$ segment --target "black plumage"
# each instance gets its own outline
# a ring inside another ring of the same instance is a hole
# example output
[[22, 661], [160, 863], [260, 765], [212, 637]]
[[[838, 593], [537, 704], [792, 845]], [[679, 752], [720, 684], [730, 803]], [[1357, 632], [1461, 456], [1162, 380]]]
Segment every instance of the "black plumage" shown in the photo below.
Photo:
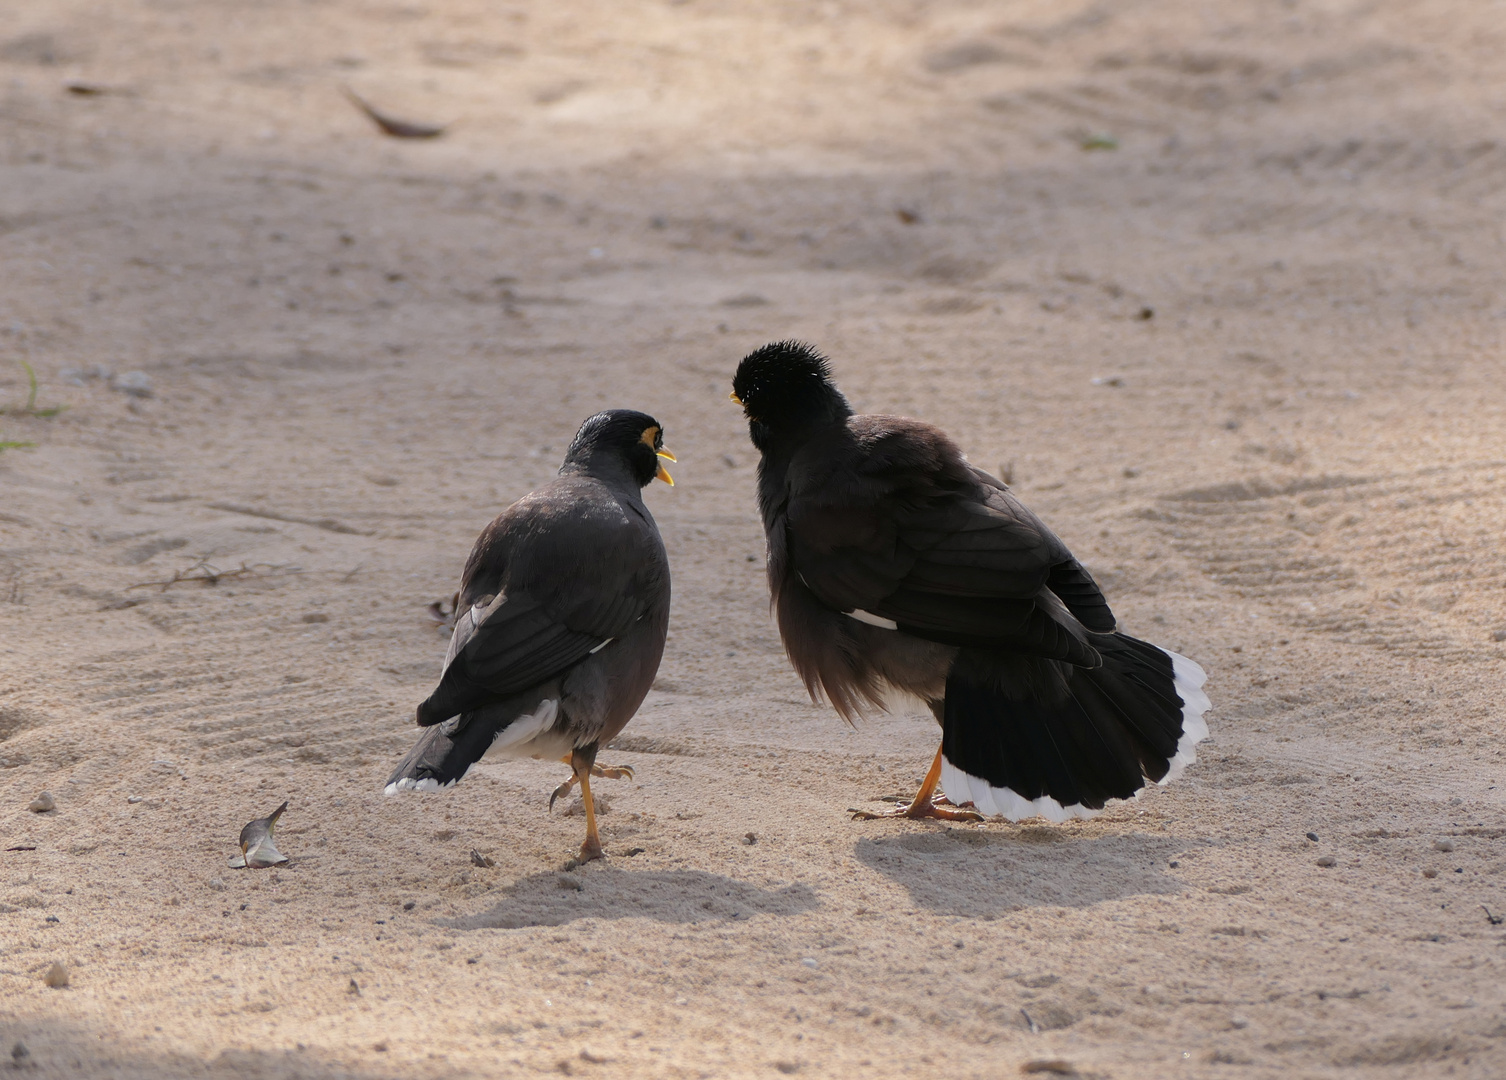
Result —
[[596, 766], [596, 752], [626, 726], [650, 688], [664, 650], [670, 603], [670, 575], [663, 541], [640, 493], [656, 476], [673, 484], [658, 458], [674, 458], [663, 447], [662, 425], [644, 413], [616, 409], [587, 418], [570, 446], [557, 479], [513, 503], [481, 533], [463, 570], [455, 627], [439, 683], [415, 714], [425, 733], [388, 779], [388, 795], [406, 789], [431, 790], [454, 784], [487, 752], [506, 757], [562, 757], [572, 765], [572, 776], [553, 793], [556, 797], [580, 781], [589, 829], [580, 857], [600, 857], [589, 776], [631, 776], [631, 769]]
[[951, 801], [1012, 818], [1090, 816], [1110, 799], [1130, 797], [1149, 779], [1165, 783], [1194, 759], [1194, 744], [1206, 735], [1203, 671], [1192, 661], [1116, 631], [1116, 620], [1100, 589], [1060, 539], [1000, 481], [967, 463], [958, 447], [938, 428], [900, 416], [856, 415], [831, 381], [827, 360], [803, 343], [781, 341], [748, 354], [738, 367], [731, 396], [743, 406], [761, 459], [758, 494], [767, 537], [770, 595], [789, 658], [814, 699], [823, 694], [848, 719], [885, 707], [897, 691], [924, 701], [943, 728], [943, 742], [920, 793], [904, 812], [910, 816], [964, 816], [931, 801], [938, 783]]

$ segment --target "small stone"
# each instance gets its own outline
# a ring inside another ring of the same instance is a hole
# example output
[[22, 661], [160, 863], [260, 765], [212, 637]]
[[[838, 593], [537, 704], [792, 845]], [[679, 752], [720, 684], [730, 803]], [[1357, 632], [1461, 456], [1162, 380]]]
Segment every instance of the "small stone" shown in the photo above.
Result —
[[56, 809], [55, 799], [49, 792], [44, 790], [28, 804], [28, 809], [35, 813], [47, 813]]
[[1455, 851], [1455, 843], [1453, 839], [1449, 838], [1442, 838], [1434, 842], [1433, 847], [1438, 851], [1447, 853]]
[[1231, 1027], [1237, 1030], [1242, 1030], [1248, 1027], [1250, 1023], [1249, 1019], [1241, 1015], [1233, 1015], [1230, 1020]]
[[1500, 629], [1492, 632], [1492, 640], [1498, 642], [1506, 642], [1506, 629]]
[[17, 1041], [13, 1046], [11, 1053], [12, 1059], [18, 1065], [26, 1061], [30, 1056], [29, 1051], [23, 1042]]
[[1422, 870], [1422, 877], [1429, 879], [1437, 878], [1438, 871], [1432, 868]]
[[818, 961], [812, 957], [807, 957], [802, 959], [801, 963], [808, 968], [814, 969], [818, 967]]
[[70, 984], [69, 970], [59, 961], [54, 961], [47, 971], [43, 978], [44, 984], [52, 988], [67, 988]]
[[389, 1047], [388, 1043], [384, 1040], [373, 1045], [373, 1050], [380, 1053], [388, 1051]]
[[1308, 840], [1314, 842], [1318, 842], [1320, 837], [1314, 832], [1307, 832], [1305, 835]]
[[112, 388], [131, 397], [142, 398], [149, 398], [153, 396], [153, 389], [150, 377], [141, 371], [131, 371], [112, 377], [111, 382]]
[[404, 911], [410, 911], [414, 909], [416, 905], [416, 901], [409, 900], [402, 905]]
[[127, 800], [129, 804], [133, 804], [140, 803], [144, 797], [137, 795], [135, 796], [130, 796]]
[[212, 891], [224, 891], [226, 888], [226, 884], [223, 879], [217, 877], [209, 879], [208, 886]]
[[361, 996], [361, 990], [356, 980], [352, 977], [349, 981], [347, 992], [349, 995], [358, 997]]
[[1337, 859], [1331, 855], [1325, 855], [1319, 857], [1316, 861], [1317, 865], [1321, 867], [1333, 867], [1337, 865]]
[[61, 920], [55, 915], [48, 914], [44, 921], [48, 923], [58, 924]]
[[582, 1048], [579, 1054], [581, 1060], [591, 1064], [606, 1064], [610, 1059], [594, 1053], [589, 1048]]
[[757, 837], [755, 833], [750, 831], [743, 836], [742, 841], [745, 845], [753, 845], [757, 843]]
[[326, 623], [330, 621], [329, 615], [321, 612], [306, 613], [301, 617], [301, 621], [306, 624], [313, 624]]
[[1067, 1077], [1079, 1077], [1079, 1073], [1071, 1063], [1061, 1059], [1040, 1059], [1023, 1063], [1020, 1068], [1020, 1072], [1025, 1075], [1040, 1074]]
[[493, 867], [495, 864], [491, 858], [480, 853], [479, 850], [472, 849], [470, 853], [470, 860], [472, 864], [478, 867], [487, 868]]

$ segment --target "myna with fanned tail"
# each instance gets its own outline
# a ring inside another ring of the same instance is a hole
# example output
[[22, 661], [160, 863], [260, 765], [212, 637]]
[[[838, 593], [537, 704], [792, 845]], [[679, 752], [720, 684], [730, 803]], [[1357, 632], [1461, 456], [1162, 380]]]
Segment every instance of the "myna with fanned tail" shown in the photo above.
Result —
[[642, 498], [642, 489], [656, 478], [674, 484], [659, 459], [675, 459], [663, 446], [662, 425], [645, 413], [615, 409], [587, 418], [569, 448], [557, 479], [510, 505], [481, 533], [463, 570], [455, 626], [438, 687], [417, 709], [417, 723], [427, 729], [390, 777], [385, 792], [433, 790], [455, 784], [482, 756], [562, 758], [573, 770], [549, 802], [580, 782], [588, 825], [581, 860], [603, 856], [589, 784], [592, 776], [631, 777], [632, 769], [597, 766], [597, 750], [618, 734], [635, 713], [653, 683], [666, 640], [670, 602], [670, 571], [659, 531]]
[[1195, 759], [1194, 745], [1207, 735], [1203, 669], [1189, 659], [1122, 633], [1098, 585], [1058, 537], [999, 480], [969, 464], [945, 432], [914, 419], [856, 414], [832, 382], [827, 359], [805, 344], [784, 341], [760, 348], [741, 360], [731, 395], [744, 409], [761, 456], [757, 492], [767, 537], [767, 571], [776, 617], [788, 656], [814, 699], [822, 693], [849, 721], [901, 695], [920, 698], [942, 726], [942, 744], [916, 798], [893, 813], [914, 817], [975, 817], [961, 806], [1018, 820], [1039, 815], [1053, 821], [1092, 816], [1111, 799], [1131, 797], [1150, 780], [1165, 784]]

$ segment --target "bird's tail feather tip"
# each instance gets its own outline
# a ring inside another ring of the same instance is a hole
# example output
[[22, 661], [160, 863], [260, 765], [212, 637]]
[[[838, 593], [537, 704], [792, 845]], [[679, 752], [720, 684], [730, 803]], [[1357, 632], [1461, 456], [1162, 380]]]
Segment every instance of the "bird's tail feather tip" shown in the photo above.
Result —
[[431, 777], [417, 778], [405, 776], [388, 783], [383, 790], [383, 794], [387, 796], [394, 796], [403, 791], [431, 792], [444, 788], [454, 786], [455, 780], [442, 785], [437, 779]]
[[1037, 817], [1056, 823], [1074, 819], [1086, 820], [1097, 816], [1102, 810], [1077, 803], [1065, 806], [1047, 794], [1031, 800], [1006, 786], [994, 786], [986, 779], [971, 775], [944, 759], [942, 767], [941, 786], [948, 799], [956, 805], [970, 804], [986, 816], [999, 816], [1014, 823]]
[[1196, 762], [1196, 746], [1210, 735], [1205, 714], [1211, 706], [1210, 700], [1202, 688], [1207, 677], [1201, 666], [1188, 658], [1169, 650], [1163, 650], [1172, 660], [1174, 687], [1182, 702], [1182, 730], [1175, 754], [1168, 763], [1168, 771], [1157, 783], [1163, 787], [1180, 776], [1187, 766]]

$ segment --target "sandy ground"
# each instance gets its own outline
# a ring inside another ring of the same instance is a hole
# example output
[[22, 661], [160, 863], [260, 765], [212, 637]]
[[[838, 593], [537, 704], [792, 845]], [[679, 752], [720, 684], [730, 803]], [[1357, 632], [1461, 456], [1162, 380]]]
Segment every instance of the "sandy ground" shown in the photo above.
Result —
[[[496, 3], [479, 0], [28, 0], [0, 16], [0, 439], [36, 443], [0, 456], [0, 1061], [36, 1077], [1011, 1076], [1033, 1067], [1109, 1078], [1506, 1076], [1506, 926], [1506, 820], [1500, 698], [1506, 645], [1506, 422], [1500, 355], [1506, 316], [1506, 10], [1468, 2], [1024, 3]], [[849, 822], [846, 809], [912, 790], [937, 740], [931, 721], [887, 716], [852, 730], [802, 696], [768, 618], [750, 444], [726, 388], [743, 352], [785, 335], [824, 347], [857, 405], [941, 422], [981, 465], [1002, 469], [1100, 577], [1126, 628], [1197, 658], [1210, 672], [1212, 738], [1184, 781], [1081, 824]], [[580, 419], [605, 406], [642, 407], [665, 423], [679, 485], [650, 491], [676, 573], [672, 636], [654, 693], [611, 754], [638, 778], [603, 783], [608, 862], [563, 870], [584, 829], [579, 813], [545, 812], [559, 764], [490, 765], [439, 797], [384, 799], [379, 792], [445, 648], [425, 606], [451, 592], [474, 534], [499, 508], [549, 476]], [[239, 825], [287, 799], [282, 870], [227, 870]], [[347, 85], [398, 116], [455, 125], [428, 143], [385, 139], [339, 93]], [[15, 415], [27, 390], [19, 359], [34, 366], [50, 417]], [[161, 586], [201, 562], [241, 575]], [[71, 985], [43, 985], [58, 960]]]

